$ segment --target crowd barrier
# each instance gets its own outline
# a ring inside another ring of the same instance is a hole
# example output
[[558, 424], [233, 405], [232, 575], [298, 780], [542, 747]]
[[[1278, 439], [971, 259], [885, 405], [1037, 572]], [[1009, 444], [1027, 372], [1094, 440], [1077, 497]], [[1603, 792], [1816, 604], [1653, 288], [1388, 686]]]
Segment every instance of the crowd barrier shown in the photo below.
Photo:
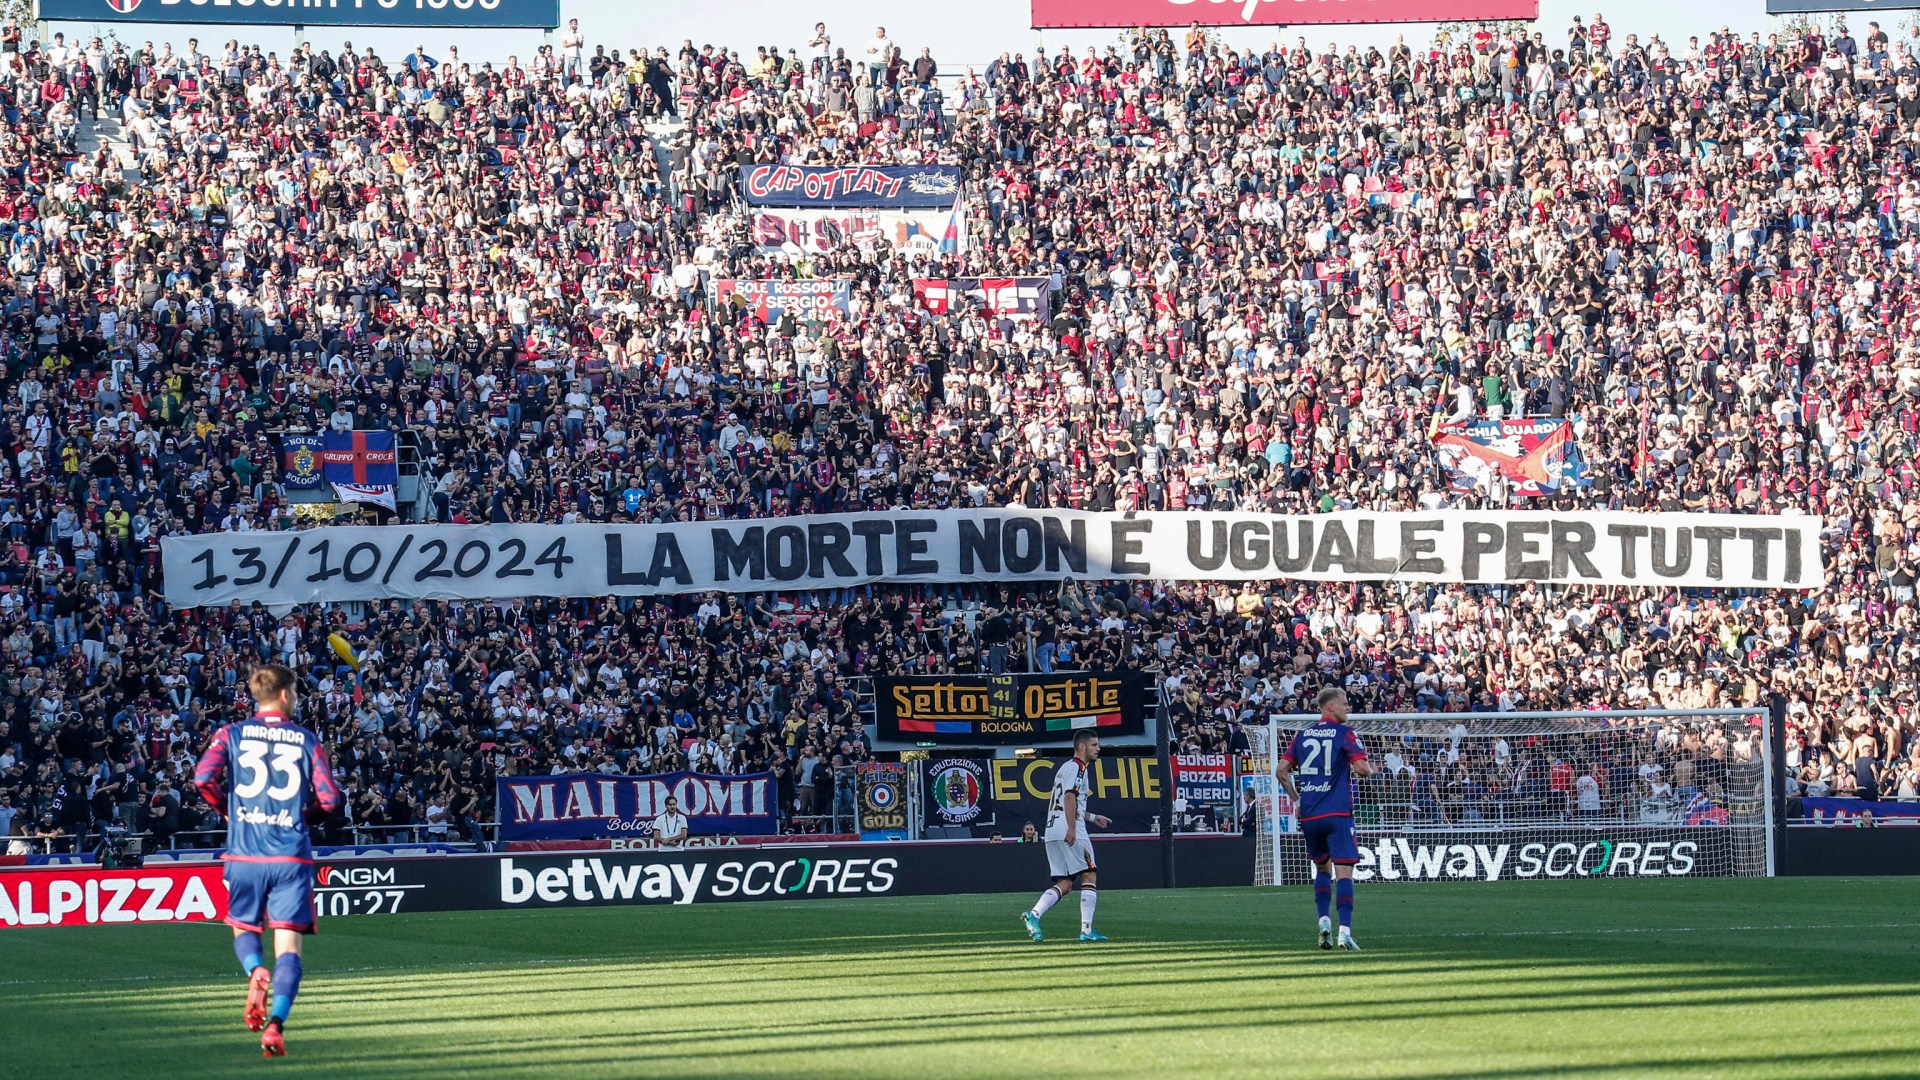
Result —
[[[1049, 881], [1044, 846], [1040, 843], [949, 841], [696, 849], [482, 854], [320, 860], [316, 865], [316, 907], [322, 919], [355, 915], [626, 905], [654, 905], [1038, 891]], [[0, 928], [51, 926], [218, 921], [227, 914], [219, 866], [175, 863], [124, 870], [53, 868], [0, 872]], [[1183, 839], [1177, 843], [1177, 884], [1204, 887], [1252, 884], [1252, 841], [1235, 836]], [[1101, 883], [1112, 890], [1167, 887], [1161, 845], [1154, 838], [1096, 840]]]
[[1817, 825], [1790, 827], [1781, 850], [1778, 871], [1782, 876], [1883, 876], [1920, 875], [1920, 827], [1899, 827], [1868, 828]]
[[[1048, 880], [1043, 844], [976, 840], [706, 847], [684, 850], [513, 851], [508, 853], [324, 858], [316, 863], [316, 904], [322, 918], [403, 913], [632, 905], [666, 905], [898, 896], [1038, 892]], [[1535, 877], [1697, 876], [1724, 859], [1725, 829], [1682, 829], [1631, 847], [1621, 839], [1512, 846], [1486, 844], [1483, 836], [1443, 832], [1371, 837], [1366, 877], [1494, 881]], [[226, 915], [220, 864], [160, 862], [133, 869], [46, 867], [0, 871], [0, 928], [220, 921]], [[1795, 828], [1783, 851], [1778, 872], [1786, 876], [1920, 875], [1920, 828]], [[1253, 883], [1253, 838], [1219, 835], [1181, 838], [1175, 845], [1175, 879], [1181, 887], [1229, 887]], [[1097, 839], [1101, 884], [1108, 889], [1167, 888], [1161, 845], [1155, 837]]]
[[1913, 824], [1920, 821], [1920, 801], [1869, 801], [1852, 798], [1807, 797], [1799, 800], [1801, 818], [1809, 823], [1850, 825], [1866, 813], [1871, 813], [1875, 819], [1883, 823]]

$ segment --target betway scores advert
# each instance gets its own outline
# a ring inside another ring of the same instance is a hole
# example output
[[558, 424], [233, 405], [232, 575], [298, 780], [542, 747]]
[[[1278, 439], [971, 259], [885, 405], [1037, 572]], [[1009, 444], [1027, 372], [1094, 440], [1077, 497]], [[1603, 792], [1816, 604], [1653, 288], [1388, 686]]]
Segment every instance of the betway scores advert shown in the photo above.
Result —
[[685, 905], [699, 902], [885, 895], [893, 891], [901, 861], [892, 857], [783, 856], [719, 861], [641, 861], [614, 854], [575, 856], [564, 860], [509, 858], [498, 860], [498, 898], [502, 907], [658, 903]]

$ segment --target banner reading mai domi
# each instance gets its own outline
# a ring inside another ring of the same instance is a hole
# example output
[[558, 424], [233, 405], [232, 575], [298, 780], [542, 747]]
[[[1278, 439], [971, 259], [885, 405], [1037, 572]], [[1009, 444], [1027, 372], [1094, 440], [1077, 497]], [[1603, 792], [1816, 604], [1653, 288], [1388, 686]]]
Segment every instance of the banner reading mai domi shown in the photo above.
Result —
[[679, 772], [655, 775], [607, 775], [592, 773], [497, 778], [497, 804], [502, 840], [575, 839], [652, 836], [654, 818], [664, 811], [667, 797], [676, 798], [691, 835], [763, 835], [777, 832], [777, 794], [772, 773], [719, 776]]
[[1634, 586], [1811, 589], [1824, 585], [1817, 518], [1811, 516], [1609, 512], [1573, 513], [1484, 511], [1362, 512], [1291, 516], [1250, 513], [1107, 513], [1011, 508], [825, 515], [649, 525], [328, 526], [300, 532], [222, 532], [162, 539], [166, 600], [177, 608], [257, 601], [267, 604], [378, 599], [479, 599], [531, 596], [657, 595], [715, 590], [735, 593], [842, 587], [881, 582], [998, 582], [1080, 580], [1394, 580], [1447, 583], [1578, 583]]

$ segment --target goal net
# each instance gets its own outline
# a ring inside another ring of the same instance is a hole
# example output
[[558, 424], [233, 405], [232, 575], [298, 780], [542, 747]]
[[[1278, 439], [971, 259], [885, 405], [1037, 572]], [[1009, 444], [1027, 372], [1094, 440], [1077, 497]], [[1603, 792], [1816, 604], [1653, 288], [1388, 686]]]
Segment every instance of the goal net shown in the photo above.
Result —
[[[1769, 714], [1762, 709], [1545, 713], [1437, 713], [1354, 715], [1349, 721], [1378, 772], [1353, 784], [1358, 853], [1355, 878], [1368, 881], [1497, 880], [1579, 877], [1771, 876], [1773, 856]], [[1251, 727], [1243, 782], [1257, 805], [1256, 884], [1307, 884], [1312, 872], [1290, 798], [1273, 779], [1273, 770], [1297, 733], [1318, 723], [1317, 716], [1275, 714], [1264, 727]]]

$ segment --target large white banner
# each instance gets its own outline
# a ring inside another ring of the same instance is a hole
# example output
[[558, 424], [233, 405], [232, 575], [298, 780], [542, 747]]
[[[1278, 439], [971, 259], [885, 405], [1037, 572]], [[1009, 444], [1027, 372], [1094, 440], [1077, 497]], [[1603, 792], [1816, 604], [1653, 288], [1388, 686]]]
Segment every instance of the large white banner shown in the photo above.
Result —
[[1504, 512], [1346, 513], [1290, 517], [1244, 513], [1108, 513], [1010, 508], [830, 515], [655, 525], [330, 526], [299, 532], [228, 532], [163, 539], [167, 601], [177, 608], [257, 601], [269, 604], [390, 598], [439, 599], [778, 591], [852, 586], [866, 583], [1142, 579], [1239, 581], [1279, 579], [1510, 583], [1531, 581], [1614, 585], [1808, 589], [1824, 585], [1817, 517], [1690, 514]]

